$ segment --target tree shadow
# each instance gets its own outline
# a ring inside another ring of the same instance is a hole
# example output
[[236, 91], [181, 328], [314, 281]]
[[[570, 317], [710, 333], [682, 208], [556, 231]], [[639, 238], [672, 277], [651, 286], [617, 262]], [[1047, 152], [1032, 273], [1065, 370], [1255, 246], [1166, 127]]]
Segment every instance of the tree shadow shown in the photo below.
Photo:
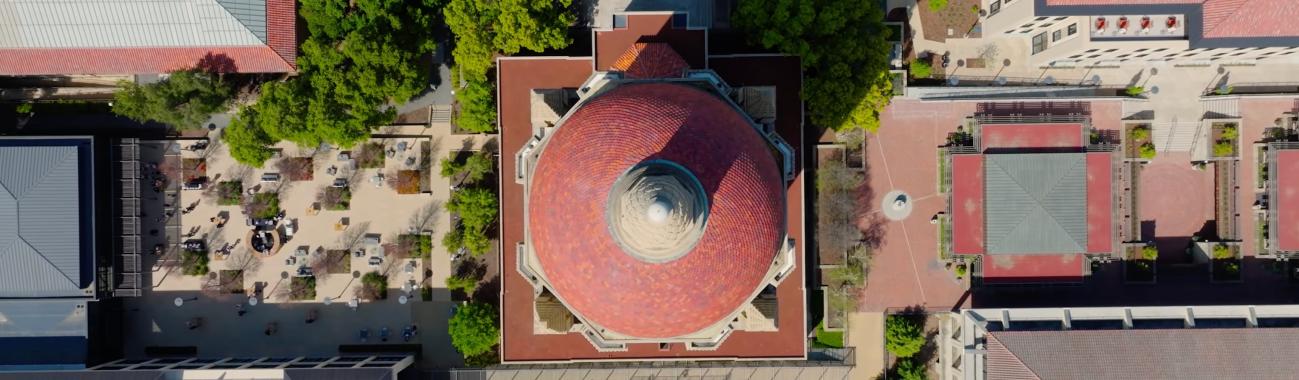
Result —
[[475, 302], [486, 303], [491, 305], [499, 310], [499, 295], [501, 288], [501, 279], [499, 275], [492, 277], [490, 280], [480, 283], [471, 298]]
[[208, 52], [196, 63], [195, 68], [202, 71], [215, 74], [232, 73], [237, 72], [238, 67], [234, 60], [225, 54]]

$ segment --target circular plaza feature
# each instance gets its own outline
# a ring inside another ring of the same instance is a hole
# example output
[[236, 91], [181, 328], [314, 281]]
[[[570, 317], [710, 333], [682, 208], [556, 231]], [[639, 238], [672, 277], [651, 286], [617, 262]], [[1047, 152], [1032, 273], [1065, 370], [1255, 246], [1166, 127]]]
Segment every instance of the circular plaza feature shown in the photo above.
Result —
[[531, 172], [526, 205], [530, 247], [547, 287], [578, 317], [600, 332], [638, 339], [672, 338], [692, 335], [723, 323], [761, 290], [785, 239], [785, 182], [771, 145], [733, 105], [712, 93], [691, 85], [658, 82], [622, 84], [580, 103], [547, 139]]
[[895, 221], [903, 220], [911, 214], [912, 208], [912, 200], [909, 195], [902, 191], [898, 190], [887, 192], [882, 199], [880, 208], [887, 219]]

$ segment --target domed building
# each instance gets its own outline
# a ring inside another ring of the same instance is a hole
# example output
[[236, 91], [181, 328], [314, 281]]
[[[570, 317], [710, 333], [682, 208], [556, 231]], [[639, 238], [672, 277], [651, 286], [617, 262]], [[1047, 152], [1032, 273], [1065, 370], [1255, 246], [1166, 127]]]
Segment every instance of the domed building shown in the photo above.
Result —
[[[793, 268], [792, 245], [785, 233], [785, 186], [793, 165], [790, 147], [751, 118], [724, 93], [729, 90], [715, 73], [683, 69], [682, 60], [661, 44], [637, 44], [627, 55], [640, 57], [634, 65], [596, 74], [576, 93], [577, 101], [553, 126], [545, 125], [534, 141], [519, 152], [526, 195], [526, 234], [519, 265], [540, 296], [555, 301], [574, 317], [579, 330], [599, 348], [615, 350], [633, 342], [682, 342], [699, 349], [715, 347], [729, 332], [752, 320], [770, 320], [754, 302], [768, 286], [774, 286]], [[568, 317], [562, 314], [538, 317], [544, 325]], [[533, 107], [549, 107], [542, 100]]]
[[[502, 143], [504, 173], [513, 172], [513, 181], [502, 178], [503, 362], [655, 358], [805, 357], [806, 325], [801, 258], [801, 176], [797, 175], [796, 151], [777, 130], [777, 90], [797, 98], [798, 92], [771, 86], [733, 86], [703, 63], [710, 56], [690, 42], [703, 31], [653, 28], [670, 17], [634, 15], [625, 30], [596, 31], [594, 58], [502, 58], [500, 74]], [[781, 115], [784, 125], [800, 128], [800, 114]], [[761, 347], [754, 344], [763, 340], [783, 347]], [[566, 85], [583, 70], [587, 77]], [[647, 39], [640, 27], [658, 33]]]

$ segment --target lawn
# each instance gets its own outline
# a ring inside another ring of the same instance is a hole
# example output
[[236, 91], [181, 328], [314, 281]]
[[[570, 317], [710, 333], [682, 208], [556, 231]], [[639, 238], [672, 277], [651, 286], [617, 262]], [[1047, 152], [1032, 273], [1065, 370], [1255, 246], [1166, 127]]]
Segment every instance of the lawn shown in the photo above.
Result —
[[833, 331], [826, 331], [823, 326], [824, 322], [818, 324], [815, 330], [815, 342], [817, 346], [833, 348], [841, 348], [844, 346], [843, 339], [843, 332]]

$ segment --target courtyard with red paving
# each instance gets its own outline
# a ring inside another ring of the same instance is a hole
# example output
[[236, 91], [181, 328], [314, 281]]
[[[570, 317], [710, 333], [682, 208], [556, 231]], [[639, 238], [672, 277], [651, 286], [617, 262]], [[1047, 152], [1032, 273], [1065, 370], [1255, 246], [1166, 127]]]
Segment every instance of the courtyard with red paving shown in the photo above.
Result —
[[[1246, 256], [1242, 271], [1245, 282], [1237, 284], [1210, 284], [1205, 266], [1188, 267], [1164, 261], [1179, 259], [1175, 254], [1162, 253], [1156, 285], [1125, 285], [1121, 263], [1097, 264], [1084, 284], [1076, 286], [1042, 287], [980, 287], [971, 291], [938, 259], [937, 226], [929, 223], [931, 217], [945, 209], [945, 200], [937, 191], [937, 148], [945, 144], [945, 136], [977, 111], [975, 102], [931, 103], [897, 99], [881, 114], [882, 128], [867, 138], [867, 185], [864, 215], [860, 226], [875, 249], [860, 302], [861, 310], [872, 311], [918, 306], [934, 311], [964, 307], [1023, 307], [1299, 303], [1299, 292], [1277, 290], [1296, 288], [1264, 262], [1252, 258], [1255, 249], [1253, 239], [1244, 239], [1242, 250]], [[1214, 188], [1212, 170], [1198, 171], [1191, 168], [1189, 154], [1164, 153], [1147, 165], [1138, 181], [1139, 220], [1144, 221], [1143, 240], [1154, 240], [1173, 252], [1181, 252], [1191, 235], [1205, 228], [1213, 219]], [[1242, 120], [1240, 135], [1244, 144], [1258, 140], [1277, 117], [1295, 107], [1295, 99], [1249, 99], [1240, 101]], [[1098, 101], [1089, 103], [1090, 124], [1097, 129], [1118, 131], [1122, 126], [1120, 102]], [[896, 189], [908, 193], [914, 202], [911, 216], [901, 221], [888, 221], [878, 210], [885, 194]], [[1238, 210], [1247, 215], [1254, 199], [1250, 192], [1255, 180], [1250, 170], [1240, 170]], [[1253, 217], [1238, 217], [1239, 231], [1254, 231]], [[1253, 149], [1241, 149], [1241, 167], [1254, 164]]]

